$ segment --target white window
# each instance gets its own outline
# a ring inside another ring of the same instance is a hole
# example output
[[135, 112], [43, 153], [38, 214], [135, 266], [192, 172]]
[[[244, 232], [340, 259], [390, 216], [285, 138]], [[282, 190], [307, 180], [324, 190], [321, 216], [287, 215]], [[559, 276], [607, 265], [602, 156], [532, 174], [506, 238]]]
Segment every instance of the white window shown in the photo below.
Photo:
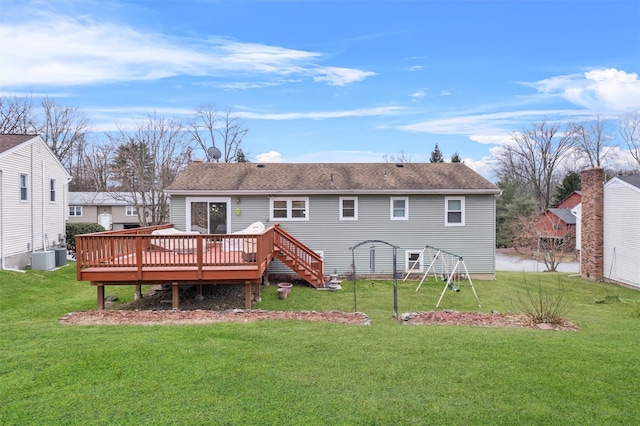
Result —
[[20, 201], [28, 201], [28, 175], [26, 174], [20, 174]]
[[56, 201], [56, 179], [50, 179], [50, 201], [51, 203], [55, 203]]
[[423, 251], [405, 251], [405, 269], [408, 273], [411, 269], [411, 272], [423, 272]]
[[82, 210], [82, 206], [69, 206], [69, 216], [77, 217], [81, 217], [83, 213]]
[[391, 220], [408, 220], [408, 210], [409, 202], [407, 197], [392, 197], [390, 201], [391, 215]]
[[126, 216], [138, 216], [137, 208], [134, 206], [126, 206]]
[[357, 197], [340, 197], [340, 220], [358, 220], [358, 201]]
[[465, 197], [445, 197], [445, 226], [465, 226]]
[[270, 220], [289, 220], [296, 221], [308, 220], [308, 198], [282, 198], [276, 197], [270, 199]]

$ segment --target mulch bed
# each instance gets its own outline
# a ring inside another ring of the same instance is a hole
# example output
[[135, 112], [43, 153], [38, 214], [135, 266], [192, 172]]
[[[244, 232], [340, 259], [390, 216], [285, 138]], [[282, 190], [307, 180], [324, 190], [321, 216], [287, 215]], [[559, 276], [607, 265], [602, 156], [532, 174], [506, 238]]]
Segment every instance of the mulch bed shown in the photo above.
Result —
[[[224, 286], [203, 286], [201, 291], [195, 286], [180, 290], [180, 310], [172, 310], [170, 288], [155, 287], [140, 299], [100, 311], [80, 311], [67, 314], [59, 322], [66, 325], [116, 325], [207, 324], [225, 322], [246, 322], [277, 319], [311, 321], [358, 325], [370, 325], [371, 321], [364, 312], [350, 313], [335, 311], [282, 311], [248, 310], [244, 309], [244, 286], [226, 285]], [[527, 316], [514, 314], [443, 311], [403, 313], [399, 321], [406, 325], [441, 325], [534, 328], [573, 331], [580, 330], [577, 326], [567, 321], [562, 321], [558, 324], [541, 325], [533, 324]]]

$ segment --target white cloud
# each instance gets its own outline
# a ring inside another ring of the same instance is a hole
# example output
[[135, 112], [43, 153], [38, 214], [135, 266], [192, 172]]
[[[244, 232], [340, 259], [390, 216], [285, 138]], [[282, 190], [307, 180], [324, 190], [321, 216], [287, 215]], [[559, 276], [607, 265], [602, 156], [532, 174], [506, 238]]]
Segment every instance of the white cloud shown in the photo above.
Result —
[[206, 40], [188, 39], [140, 31], [125, 24], [111, 23], [105, 19], [93, 20], [85, 16], [77, 19], [53, 13], [35, 12], [31, 20], [25, 19], [0, 25], [0, 40], [11, 40], [11, 43], [0, 43], [0, 56], [3, 60], [3, 65], [0, 69], [0, 80], [3, 86], [11, 88], [30, 87], [36, 85], [63, 86], [125, 81], [150, 80], [179, 75], [202, 76], [225, 76], [231, 73], [240, 74], [286, 76], [294, 75], [309, 76], [315, 80], [333, 85], [344, 85], [362, 80], [376, 73], [351, 68], [329, 67], [318, 66], [317, 62], [323, 58], [321, 53], [255, 43], [246, 43], [215, 37]]
[[356, 69], [331, 67], [319, 67], [311, 70], [311, 72], [318, 75], [313, 77], [314, 81], [327, 82], [329, 85], [340, 86], [364, 80], [365, 78], [376, 75], [376, 73], [368, 71], [364, 71]]
[[493, 182], [495, 179], [495, 166], [490, 156], [484, 156], [479, 160], [475, 160], [471, 158], [464, 158], [463, 163], [473, 170], [488, 180]]
[[404, 107], [396, 106], [388, 106], [384, 107], [379, 107], [348, 110], [330, 111], [308, 112], [276, 113], [266, 113], [243, 111], [236, 114], [238, 117], [250, 119], [273, 120], [285, 120], [308, 119], [322, 119], [337, 118], [356, 117], [377, 116], [392, 115], [405, 109]]
[[405, 67], [404, 70], [409, 71], [415, 71], [419, 70], [423, 68], [423, 65], [412, 65], [414, 66]]
[[507, 132], [500, 134], [476, 135], [469, 135], [469, 140], [477, 142], [481, 144], [486, 144], [501, 145], [507, 143], [511, 140], [511, 134]]
[[558, 96], [570, 102], [592, 110], [601, 111], [611, 110], [618, 111], [629, 109], [640, 109], [640, 81], [636, 73], [628, 73], [624, 71], [611, 68], [593, 70], [580, 74], [571, 74], [557, 76], [531, 83], [526, 83], [526, 85], [534, 87], [540, 94]]
[[270, 151], [268, 152], [256, 155], [256, 162], [261, 163], [281, 163], [285, 162], [284, 158], [283, 158], [282, 154], [276, 151]]
[[413, 93], [409, 95], [410, 97], [417, 98], [422, 98], [426, 96], [427, 94], [427, 89], [425, 88], [421, 88], [423, 89], [419, 89]]
[[508, 111], [484, 114], [476, 114], [456, 116], [423, 121], [397, 127], [401, 130], [414, 133], [425, 133], [449, 135], [467, 135], [477, 142], [491, 144], [501, 140], [509, 133], [521, 127], [523, 122], [535, 122], [552, 116], [561, 117], [573, 117], [590, 116], [592, 112], [580, 110], [522, 110], [520, 111]]

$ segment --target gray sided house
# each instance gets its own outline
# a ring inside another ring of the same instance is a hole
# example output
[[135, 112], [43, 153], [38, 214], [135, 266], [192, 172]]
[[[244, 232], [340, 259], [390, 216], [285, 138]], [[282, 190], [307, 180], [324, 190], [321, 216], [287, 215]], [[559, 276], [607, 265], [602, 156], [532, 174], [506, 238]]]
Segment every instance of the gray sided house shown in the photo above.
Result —
[[[171, 221], [178, 230], [217, 234], [237, 232], [256, 222], [261, 222], [267, 227], [277, 224], [306, 246], [322, 255], [324, 262], [324, 273], [348, 274], [352, 269], [352, 252], [355, 258], [356, 273], [382, 275], [393, 274], [392, 248], [382, 243], [367, 243], [352, 251], [351, 247], [368, 240], [381, 240], [397, 246], [397, 270], [406, 272], [416, 261], [415, 274], [421, 274], [429, 266], [430, 259], [421, 257], [427, 244], [461, 256], [473, 277], [493, 279], [495, 271], [495, 197], [499, 192], [498, 188], [462, 163], [339, 163], [333, 164], [311, 163], [207, 163], [197, 162], [190, 165], [168, 189], [171, 199]], [[292, 273], [283, 263], [273, 261], [269, 273]]]
[[140, 221], [135, 204], [130, 193], [122, 192], [69, 192], [69, 223], [74, 223], [85, 222], [101, 224], [106, 230], [119, 230], [140, 227]]

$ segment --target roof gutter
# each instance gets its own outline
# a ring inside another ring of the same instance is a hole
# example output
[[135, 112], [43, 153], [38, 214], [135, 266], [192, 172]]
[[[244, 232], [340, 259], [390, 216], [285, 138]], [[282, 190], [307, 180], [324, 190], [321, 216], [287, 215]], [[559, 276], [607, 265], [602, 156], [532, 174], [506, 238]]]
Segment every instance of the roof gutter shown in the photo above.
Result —
[[414, 195], [495, 195], [502, 191], [498, 188], [493, 189], [439, 189], [435, 190], [413, 189], [402, 189], [386, 190], [382, 189], [368, 190], [349, 189], [339, 190], [307, 190], [303, 189], [289, 190], [218, 190], [214, 189], [208, 190], [165, 190], [165, 192], [171, 195], [185, 195], [187, 196], [200, 195], [204, 196], [213, 194], [220, 195], [290, 195], [295, 194], [318, 195], [344, 194], [363, 195], [387, 195], [391, 194]]

